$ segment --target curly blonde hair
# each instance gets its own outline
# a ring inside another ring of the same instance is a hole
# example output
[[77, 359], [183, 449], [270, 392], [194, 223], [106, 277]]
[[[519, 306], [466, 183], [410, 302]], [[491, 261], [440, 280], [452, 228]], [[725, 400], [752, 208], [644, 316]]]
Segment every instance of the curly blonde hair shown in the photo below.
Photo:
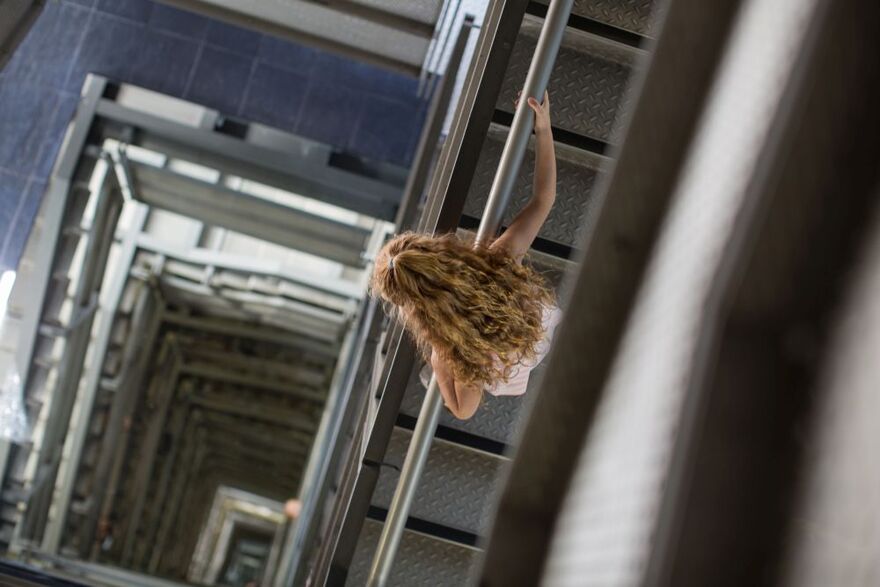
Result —
[[415, 233], [404, 233], [390, 240], [378, 254], [371, 284], [371, 293], [397, 307], [401, 319], [427, 361], [432, 348], [450, 365], [455, 379], [461, 383], [486, 386], [508, 379], [513, 368], [521, 362], [534, 359], [537, 345], [544, 337], [543, 310], [556, 300], [543, 278], [530, 267], [520, 264], [505, 251], [484, 247], [474, 248], [453, 234], [434, 237]]

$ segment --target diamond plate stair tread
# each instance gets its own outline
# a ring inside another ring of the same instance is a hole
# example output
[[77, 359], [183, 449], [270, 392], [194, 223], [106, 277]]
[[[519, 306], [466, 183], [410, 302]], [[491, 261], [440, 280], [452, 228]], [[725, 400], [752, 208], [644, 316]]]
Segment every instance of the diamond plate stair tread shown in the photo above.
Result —
[[[539, 233], [540, 237], [569, 246], [575, 245], [578, 241], [579, 233], [594, 210], [590, 196], [598, 171], [557, 157], [557, 199], [548, 219]], [[465, 214], [478, 218], [482, 216], [503, 147], [503, 138], [490, 135], [484, 143], [464, 208]], [[503, 223], [508, 224], [532, 195], [534, 153], [530, 148], [523, 163]]]
[[[575, 0], [572, 12], [577, 15], [585, 17], [615, 27], [645, 36], [651, 36], [653, 21], [651, 15], [655, 4], [654, 0]], [[548, 0], [537, 0], [543, 4], [549, 4]]]
[[[499, 457], [442, 441], [435, 441], [432, 445], [425, 468], [416, 493], [411, 512], [413, 517], [475, 534], [482, 534], [486, 528], [498, 477], [504, 461]], [[372, 501], [373, 505], [386, 508], [390, 505], [399, 475], [398, 471], [386, 465], [382, 470]], [[387, 464], [401, 468], [413, 433], [405, 429], [395, 428], [384, 461]]]
[[[522, 413], [522, 407], [529, 393], [533, 393], [538, 384], [543, 365], [539, 365], [532, 373], [529, 380], [527, 393], [518, 397], [496, 397], [489, 394], [484, 394], [483, 402], [473, 417], [468, 420], [458, 420], [445, 408], [441, 411], [440, 424], [453, 429], [472, 434], [509, 445], [513, 443], [514, 435]], [[411, 417], [417, 417], [425, 394], [425, 388], [418, 380], [418, 371], [416, 370], [409, 381], [400, 412]]]
[[[387, 583], [388, 587], [455, 587], [468, 584], [468, 579], [478, 561], [478, 550], [435, 539], [413, 532], [405, 531]], [[367, 584], [371, 560], [383, 526], [380, 522], [367, 519], [359, 538], [346, 583], [347, 587], [362, 587]]]
[[[555, 127], [605, 142], [611, 142], [616, 118], [625, 105], [627, 84], [632, 70], [632, 63], [601, 51], [598, 46], [589, 49], [565, 41], [559, 52], [548, 87], [551, 97], [551, 116]], [[525, 26], [516, 40], [496, 107], [512, 114], [516, 96], [524, 83], [537, 41], [537, 31]]]

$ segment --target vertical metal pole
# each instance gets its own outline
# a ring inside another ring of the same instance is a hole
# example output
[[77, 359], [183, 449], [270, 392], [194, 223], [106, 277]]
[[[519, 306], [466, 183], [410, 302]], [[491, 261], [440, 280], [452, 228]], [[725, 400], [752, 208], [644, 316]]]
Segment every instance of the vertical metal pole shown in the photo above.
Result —
[[[494, 239], [498, 231], [532, 131], [533, 119], [527, 101], [528, 96], [541, 99], [548, 83], [574, 0], [553, 0], [547, 13], [540, 37], [527, 75], [523, 93], [506, 142], [478, 231], [475, 246], [487, 244]], [[418, 483], [426, 461], [436, 429], [442, 405], [442, 401], [436, 379], [432, 376], [409, 447], [372, 564], [367, 584], [370, 587], [384, 587], [387, 583]]]
[[367, 342], [360, 340], [375, 311], [375, 304], [366, 303], [361, 305], [357, 319], [351, 324], [343, 342], [337, 362], [322, 416], [300, 485], [299, 493], [302, 509], [297, 520], [288, 525], [284, 547], [285, 551], [280, 558], [273, 584], [278, 587], [293, 584], [294, 574], [300, 566], [304, 551], [306, 539], [318, 522], [320, 514], [320, 498], [332, 451], [339, 439], [341, 419], [345, 416], [351, 393], [350, 379], [358, 353]]
[[423, 402], [399, 479], [373, 560], [367, 585], [371, 587], [380, 587], [386, 585], [403, 532], [409, 512], [431, 445], [431, 441], [435, 433], [442, 407], [442, 402], [436, 378], [432, 375], [425, 398]]

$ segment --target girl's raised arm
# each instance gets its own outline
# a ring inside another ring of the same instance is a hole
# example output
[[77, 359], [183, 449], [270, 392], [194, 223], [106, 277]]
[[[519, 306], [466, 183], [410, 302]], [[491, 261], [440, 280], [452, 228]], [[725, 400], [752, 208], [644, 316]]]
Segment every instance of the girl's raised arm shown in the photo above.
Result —
[[539, 104], [534, 98], [528, 98], [528, 104], [535, 114], [535, 147], [536, 155], [532, 199], [524, 206], [504, 233], [492, 244], [492, 248], [503, 248], [513, 257], [518, 259], [524, 256], [528, 251], [550, 212], [556, 197], [556, 160], [550, 120], [550, 107], [549, 94], [545, 92], [543, 103]]

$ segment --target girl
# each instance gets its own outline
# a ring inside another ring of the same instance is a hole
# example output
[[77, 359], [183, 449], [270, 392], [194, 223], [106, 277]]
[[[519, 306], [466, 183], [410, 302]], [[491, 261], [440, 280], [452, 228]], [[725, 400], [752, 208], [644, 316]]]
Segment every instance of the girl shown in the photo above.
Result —
[[556, 163], [551, 129], [549, 96], [545, 93], [543, 103], [529, 97], [528, 103], [535, 115], [536, 157], [532, 199], [525, 205], [505, 232], [488, 246], [475, 249], [452, 234], [435, 237], [412, 233], [402, 234], [389, 241], [378, 254], [371, 285], [373, 294], [395, 306], [403, 323], [432, 367], [446, 406], [459, 419], [469, 419], [479, 406], [483, 391], [497, 395], [520, 395], [525, 392], [529, 373], [545, 356], [560, 313], [554, 302], [554, 296], [541, 277], [521, 262], [552, 208], [556, 194]]

